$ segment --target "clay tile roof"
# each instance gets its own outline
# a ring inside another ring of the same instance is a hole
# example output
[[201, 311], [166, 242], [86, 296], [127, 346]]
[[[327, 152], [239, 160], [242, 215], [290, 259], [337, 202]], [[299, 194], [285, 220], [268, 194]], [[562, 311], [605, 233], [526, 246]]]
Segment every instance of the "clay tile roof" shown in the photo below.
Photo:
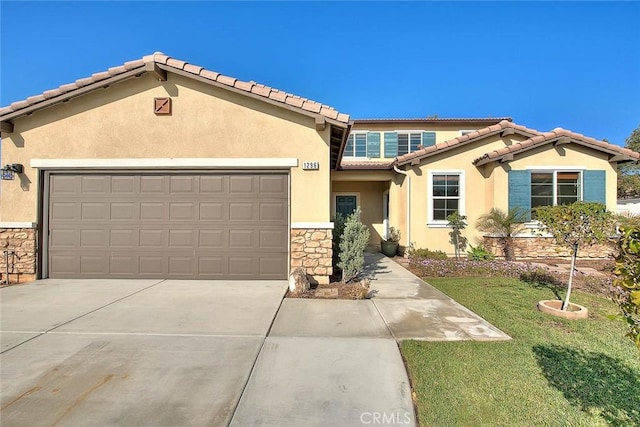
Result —
[[602, 141], [587, 137], [581, 134], [560, 128], [556, 128], [551, 131], [545, 132], [514, 144], [503, 148], [486, 153], [474, 161], [474, 164], [479, 165], [501, 160], [505, 156], [520, 153], [549, 143], [553, 143], [557, 141], [562, 137], [568, 137], [572, 142], [614, 155], [618, 155], [622, 156], [619, 161], [640, 160], [640, 153]]
[[340, 166], [340, 169], [345, 170], [392, 170], [395, 163], [395, 160], [385, 162], [375, 161], [351, 161], [343, 159]]
[[366, 118], [354, 119], [354, 123], [365, 123], [388, 122], [414, 122], [437, 123], [448, 123], [446, 122], [455, 123], [497, 123], [504, 120], [508, 121], [512, 121], [512, 117], [480, 118], [450, 118], [428, 117], [422, 117], [420, 118]]
[[498, 123], [452, 139], [444, 142], [438, 143], [432, 146], [406, 154], [397, 158], [398, 165], [408, 164], [413, 161], [420, 160], [427, 157], [470, 142], [479, 140], [487, 136], [499, 133], [508, 128], [512, 129], [516, 132], [527, 137], [532, 137], [540, 133], [536, 130], [527, 128], [521, 125], [517, 125], [511, 121], [505, 119]]
[[[110, 68], [106, 71], [95, 73], [89, 77], [78, 79], [73, 83], [62, 85], [56, 89], [48, 90], [39, 95], [32, 96], [24, 100], [17, 101], [8, 106], [0, 108], [0, 119], [9, 114], [11, 115], [5, 119], [9, 120], [55, 102], [62, 101], [81, 94], [92, 89], [90, 85], [112, 79], [124, 78], [134, 75], [138, 75], [145, 72], [145, 64], [152, 63], [162, 65], [163, 69], [170, 71], [174, 70], [188, 76], [191, 75], [206, 79], [216, 84], [225, 86], [260, 97], [299, 109], [303, 112], [315, 113], [346, 126], [350, 123], [349, 115], [340, 113], [331, 107], [320, 103], [253, 82], [245, 82], [232, 77], [223, 75], [166, 55], [160, 52], [156, 52], [138, 59], [126, 62], [122, 65]], [[82, 88], [86, 88], [81, 91], [75, 92]], [[19, 111], [29, 108], [23, 112]], [[43, 103], [40, 107], [39, 103]]]

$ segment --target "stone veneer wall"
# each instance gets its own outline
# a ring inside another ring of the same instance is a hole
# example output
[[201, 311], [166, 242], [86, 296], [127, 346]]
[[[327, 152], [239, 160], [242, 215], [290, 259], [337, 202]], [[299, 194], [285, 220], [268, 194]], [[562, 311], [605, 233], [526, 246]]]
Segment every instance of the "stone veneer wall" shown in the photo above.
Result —
[[[554, 239], [550, 237], [518, 237], [514, 239], [515, 245], [515, 254], [516, 258], [547, 258], [570, 257], [571, 254], [568, 248], [560, 247], [556, 245]], [[611, 258], [615, 253], [615, 245], [612, 243], [607, 245], [597, 245], [581, 247], [578, 252], [578, 258], [605, 259]], [[484, 236], [483, 241], [484, 247], [499, 257], [504, 257], [504, 252], [499, 237]]]
[[6, 282], [6, 274], [7, 270], [4, 251], [14, 252], [9, 254], [9, 283], [19, 283], [34, 280], [36, 273], [36, 255], [37, 247], [36, 243], [37, 235], [35, 228], [0, 228], [0, 277], [2, 277], [2, 283]]
[[312, 283], [328, 284], [330, 280], [330, 276], [333, 274], [332, 259], [332, 245], [333, 229], [305, 228], [291, 229], [291, 269], [298, 267], [304, 268]]

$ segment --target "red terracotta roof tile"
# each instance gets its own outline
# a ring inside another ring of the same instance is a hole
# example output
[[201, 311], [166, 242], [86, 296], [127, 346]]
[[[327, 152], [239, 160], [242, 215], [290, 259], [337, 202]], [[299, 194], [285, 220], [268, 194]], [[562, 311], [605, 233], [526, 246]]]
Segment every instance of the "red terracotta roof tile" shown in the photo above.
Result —
[[384, 162], [376, 161], [352, 161], [343, 159], [340, 166], [340, 169], [345, 170], [389, 170], [393, 169], [395, 162], [394, 160]]
[[640, 160], [640, 153], [624, 148], [577, 133], [560, 128], [557, 128], [549, 132], [545, 132], [528, 139], [503, 148], [486, 153], [474, 161], [474, 164], [479, 165], [502, 159], [506, 155], [511, 155], [519, 153], [556, 141], [562, 137], [568, 137], [572, 142], [601, 151], [607, 152], [611, 154], [619, 154], [633, 159]]
[[498, 123], [452, 139], [444, 142], [439, 143], [429, 147], [406, 154], [397, 158], [398, 164], [401, 165], [433, 155], [459, 145], [478, 140], [490, 135], [498, 133], [508, 128], [514, 129], [518, 133], [530, 137], [539, 134], [539, 132], [514, 123], [508, 120], [503, 120]]
[[[298, 108], [302, 110], [317, 113], [327, 118], [347, 125], [350, 121], [349, 115], [340, 113], [331, 107], [302, 97], [292, 95], [277, 89], [251, 82], [245, 82], [232, 77], [223, 75], [166, 55], [160, 52], [156, 52], [135, 60], [126, 62], [122, 65], [110, 68], [106, 71], [96, 73], [86, 78], [78, 79], [74, 83], [62, 85], [55, 89], [45, 91], [40, 95], [32, 96], [24, 100], [15, 102], [8, 106], [0, 108], [0, 115], [12, 114], [11, 118], [20, 116], [19, 110], [33, 106], [37, 107], [38, 103], [53, 98], [60, 97], [60, 101], [74, 96], [73, 92], [88, 85], [115, 77], [125, 73], [139, 69], [143, 72], [145, 64], [154, 62], [161, 65], [179, 70], [249, 93]], [[33, 107], [28, 111], [33, 111]]]
[[421, 122], [432, 123], [445, 122], [468, 123], [497, 123], [503, 121], [503, 120], [512, 121], [512, 117], [480, 118], [438, 118], [422, 117], [420, 118], [365, 118], [353, 119], [354, 124], [363, 123], [386, 122]]

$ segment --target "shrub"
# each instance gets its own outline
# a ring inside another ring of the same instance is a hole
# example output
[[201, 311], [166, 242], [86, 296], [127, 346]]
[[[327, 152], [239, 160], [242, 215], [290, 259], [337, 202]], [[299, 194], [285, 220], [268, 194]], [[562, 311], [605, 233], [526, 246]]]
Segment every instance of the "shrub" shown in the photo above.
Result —
[[479, 245], [476, 247], [470, 245], [471, 250], [467, 252], [469, 260], [480, 261], [484, 261], [491, 260], [495, 259], [495, 255], [491, 252], [484, 248], [483, 245]]
[[446, 253], [438, 250], [434, 251], [424, 248], [419, 248], [417, 249], [412, 246], [407, 250], [408, 259], [412, 262], [419, 262], [426, 259], [443, 260], [449, 259]]
[[618, 277], [615, 282], [619, 289], [619, 293], [616, 300], [622, 312], [622, 317], [629, 327], [629, 331], [626, 336], [633, 340], [640, 351], [640, 227], [621, 227], [622, 234], [618, 242], [619, 254], [616, 259], [616, 265], [615, 272]]
[[335, 217], [333, 219], [334, 227], [333, 231], [332, 246], [332, 253], [333, 265], [337, 266], [339, 262], [340, 248], [340, 244], [345, 225], [346, 219], [344, 215], [340, 213], [336, 213]]
[[347, 217], [339, 246], [340, 249], [338, 266], [342, 269], [342, 281], [345, 283], [355, 279], [364, 270], [364, 251], [369, 241], [370, 233], [368, 229], [360, 220], [360, 216], [361, 212], [359, 208], [356, 211]]

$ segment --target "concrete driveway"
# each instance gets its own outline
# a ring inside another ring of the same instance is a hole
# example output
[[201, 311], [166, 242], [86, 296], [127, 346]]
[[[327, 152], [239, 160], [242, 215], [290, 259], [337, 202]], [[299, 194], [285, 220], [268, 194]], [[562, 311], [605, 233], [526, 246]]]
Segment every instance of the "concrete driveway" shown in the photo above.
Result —
[[1, 326], [0, 419], [2, 426], [105, 425], [228, 425], [244, 389], [286, 289], [286, 281], [251, 281], [103, 280], [55, 280], [51, 279], [1, 289]]

